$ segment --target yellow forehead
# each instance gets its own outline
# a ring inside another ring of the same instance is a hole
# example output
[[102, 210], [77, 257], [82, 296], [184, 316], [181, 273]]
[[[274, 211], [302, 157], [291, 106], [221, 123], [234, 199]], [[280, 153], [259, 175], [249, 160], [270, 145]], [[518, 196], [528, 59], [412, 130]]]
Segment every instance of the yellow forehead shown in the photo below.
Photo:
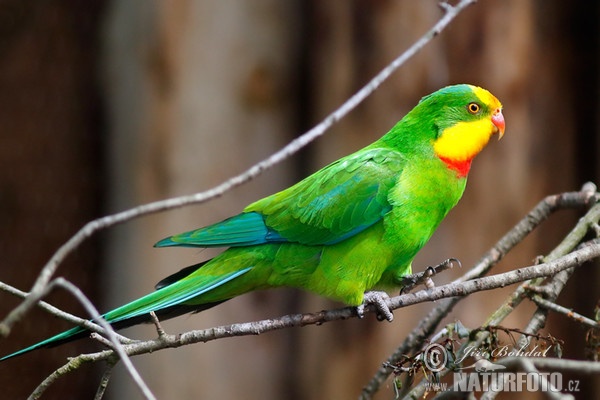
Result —
[[502, 105], [499, 100], [488, 91], [487, 90], [477, 86], [469, 85], [473, 92], [480, 100], [482, 102], [487, 105], [491, 108], [494, 109], [498, 108], [502, 108]]

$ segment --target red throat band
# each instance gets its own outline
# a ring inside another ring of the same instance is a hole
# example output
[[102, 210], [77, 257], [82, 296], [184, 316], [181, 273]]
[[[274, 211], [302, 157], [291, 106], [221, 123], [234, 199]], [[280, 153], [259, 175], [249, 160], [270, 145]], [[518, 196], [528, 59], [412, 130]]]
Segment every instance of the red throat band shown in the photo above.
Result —
[[470, 169], [472, 163], [472, 159], [459, 161], [453, 160], [446, 158], [440, 157], [441, 160], [446, 164], [449, 169], [456, 171], [458, 177], [462, 178], [467, 176]]

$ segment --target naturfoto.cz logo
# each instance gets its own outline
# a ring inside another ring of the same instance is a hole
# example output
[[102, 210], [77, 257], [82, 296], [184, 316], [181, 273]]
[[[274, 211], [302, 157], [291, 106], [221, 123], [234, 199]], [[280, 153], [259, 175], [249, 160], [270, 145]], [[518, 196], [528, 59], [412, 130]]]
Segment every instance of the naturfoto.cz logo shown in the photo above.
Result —
[[[516, 349], [511, 349], [507, 346], [496, 348], [493, 354], [486, 350], [468, 346], [460, 356], [450, 354], [444, 346], [438, 343], [432, 343], [425, 348], [422, 354], [424, 366], [435, 375], [448, 368], [454, 369], [452, 385], [438, 382], [431, 382], [428, 388], [432, 391], [481, 392], [559, 392], [563, 391], [574, 392], [579, 391], [579, 381], [571, 380], [564, 382], [562, 374], [558, 372], [508, 372], [503, 364], [490, 362], [488, 358], [515, 357], [545, 357], [548, 350], [541, 350], [536, 346], [531, 349], [524, 348]], [[476, 360], [470, 365], [460, 367], [469, 356]]]

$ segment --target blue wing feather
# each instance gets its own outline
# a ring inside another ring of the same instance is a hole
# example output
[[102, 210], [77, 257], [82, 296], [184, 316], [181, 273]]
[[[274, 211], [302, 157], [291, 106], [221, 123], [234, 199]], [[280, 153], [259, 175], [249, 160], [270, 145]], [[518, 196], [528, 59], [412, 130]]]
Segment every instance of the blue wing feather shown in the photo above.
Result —
[[256, 212], [249, 212], [247, 213], [242, 213], [215, 224], [199, 229], [186, 232], [166, 238], [156, 243], [155, 247], [179, 246], [188, 247], [201, 247], [248, 246], [271, 242], [282, 242], [287, 240], [274, 231], [266, 226], [263, 216]]

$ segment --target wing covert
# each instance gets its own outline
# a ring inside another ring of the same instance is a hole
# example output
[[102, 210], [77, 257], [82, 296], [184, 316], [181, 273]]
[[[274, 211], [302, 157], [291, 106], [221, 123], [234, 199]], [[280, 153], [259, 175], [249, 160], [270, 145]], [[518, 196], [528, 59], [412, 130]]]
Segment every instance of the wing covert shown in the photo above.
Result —
[[352, 154], [333, 163], [303, 180], [290, 188], [249, 205], [244, 212], [257, 212], [264, 217], [266, 227], [288, 241], [311, 245], [334, 244], [360, 232], [379, 221], [391, 208], [388, 198], [389, 192], [396, 182], [404, 164], [404, 157], [399, 153], [388, 149], [372, 148]]
[[177, 246], [200, 247], [240, 247], [270, 243], [293, 242], [309, 245], [322, 245], [335, 244], [368, 228], [380, 220], [391, 208], [388, 198], [389, 192], [396, 182], [404, 164], [404, 158], [400, 153], [384, 148], [368, 148], [343, 158], [318, 171], [289, 188], [260, 200], [247, 206], [242, 213], [212, 225], [169, 237], [156, 243], [155, 247]]

